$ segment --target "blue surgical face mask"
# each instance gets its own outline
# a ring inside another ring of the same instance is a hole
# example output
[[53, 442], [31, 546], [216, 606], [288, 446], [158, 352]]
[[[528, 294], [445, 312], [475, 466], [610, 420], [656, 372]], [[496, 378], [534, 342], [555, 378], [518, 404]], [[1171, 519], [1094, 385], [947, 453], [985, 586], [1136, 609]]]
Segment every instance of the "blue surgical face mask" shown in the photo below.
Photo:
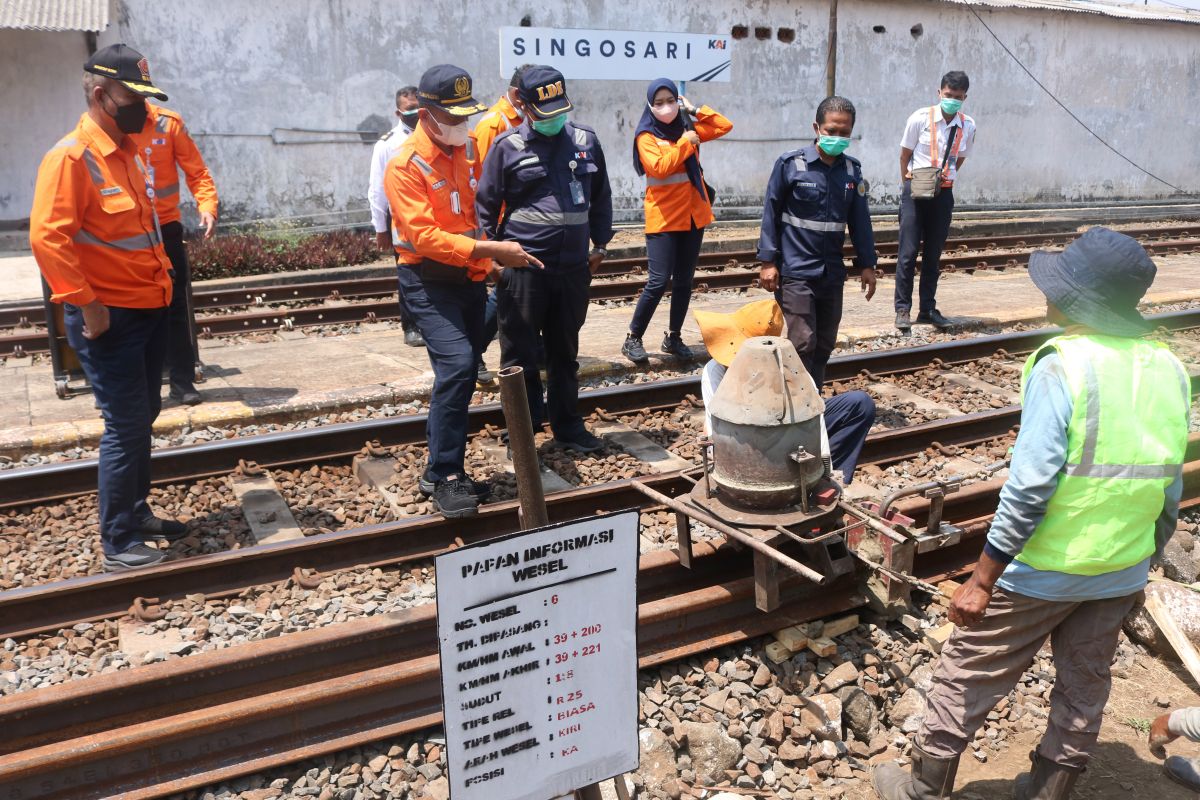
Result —
[[558, 115], [545, 120], [531, 119], [531, 127], [538, 133], [550, 137], [556, 136], [564, 127], [568, 117], [567, 113]]
[[958, 113], [963, 105], [963, 101], [961, 100], [950, 98], [941, 98], [940, 103], [940, 107], [944, 114], [953, 116]]
[[826, 155], [835, 156], [841, 155], [849, 146], [852, 140], [848, 137], [844, 137], [824, 135], [820, 135], [818, 139], [818, 146]]

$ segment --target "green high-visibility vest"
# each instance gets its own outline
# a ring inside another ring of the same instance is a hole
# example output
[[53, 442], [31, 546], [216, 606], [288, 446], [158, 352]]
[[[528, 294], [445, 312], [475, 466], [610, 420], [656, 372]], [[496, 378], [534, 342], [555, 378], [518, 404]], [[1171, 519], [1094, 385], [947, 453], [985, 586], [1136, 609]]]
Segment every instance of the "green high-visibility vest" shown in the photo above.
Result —
[[1187, 443], [1191, 385], [1185, 368], [1163, 343], [1100, 335], [1066, 335], [1050, 340], [1027, 360], [1022, 375], [1022, 400], [1030, 373], [1041, 354], [1051, 347], [1059, 353], [1073, 405], [1066, 459], [1044, 517], [1016, 559], [1037, 569], [1092, 576], [1117, 571], [1138, 564], [1155, 552], [1155, 523], [1163, 508], [1166, 488], [1181, 474]]

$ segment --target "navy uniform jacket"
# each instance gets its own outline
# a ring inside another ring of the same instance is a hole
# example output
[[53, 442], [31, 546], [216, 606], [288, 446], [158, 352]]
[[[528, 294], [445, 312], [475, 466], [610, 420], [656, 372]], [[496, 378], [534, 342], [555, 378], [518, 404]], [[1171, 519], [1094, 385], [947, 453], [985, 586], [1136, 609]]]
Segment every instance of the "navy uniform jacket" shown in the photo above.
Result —
[[839, 156], [830, 167], [820, 160], [816, 143], [806, 147], [783, 154], [774, 165], [767, 187], [757, 256], [761, 262], [775, 263], [782, 277], [803, 280], [825, 277], [844, 280], [843, 248], [847, 224], [856, 253], [855, 265], [865, 268], [875, 268], [877, 261], [866, 192], [860, 162], [853, 157]]
[[[551, 138], [534, 132], [528, 121], [498, 137], [488, 151], [475, 197], [479, 220], [489, 240], [514, 240], [549, 267], [576, 267], [586, 263], [590, 249], [589, 240], [602, 248], [614, 235], [611, 191], [602, 149], [592, 128], [568, 122], [559, 134]], [[576, 203], [569, 186], [576, 179], [582, 188], [582, 203]]]

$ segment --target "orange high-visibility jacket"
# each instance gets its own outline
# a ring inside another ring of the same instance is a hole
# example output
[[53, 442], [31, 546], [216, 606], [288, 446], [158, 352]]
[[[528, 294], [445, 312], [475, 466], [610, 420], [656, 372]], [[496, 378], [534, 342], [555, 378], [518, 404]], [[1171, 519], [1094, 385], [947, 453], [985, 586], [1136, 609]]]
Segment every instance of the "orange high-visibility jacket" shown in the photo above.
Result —
[[471, 259], [476, 240], [484, 238], [476, 215], [475, 202], [476, 166], [472, 141], [448, 155], [429, 137], [420, 123], [387, 166], [384, 183], [391, 212], [396, 255], [400, 264], [418, 264], [425, 258], [466, 269], [471, 280], [480, 281], [485, 279], [491, 267], [491, 259]]
[[521, 124], [522, 118], [506, 95], [501, 97], [477, 122], [471, 135], [475, 141], [476, 160], [478, 165], [482, 166], [495, 138], [508, 130]]
[[161, 225], [180, 220], [179, 201], [180, 188], [178, 170], [182, 169], [186, 178], [188, 189], [196, 200], [199, 211], [217, 215], [218, 197], [212, 177], [179, 114], [172, 110], [147, 102], [149, 113], [142, 131], [131, 136], [144, 163], [149, 155], [148, 164], [153, 170], [157, 208]]
[[[673, 142], [657, 138], [653, 133], [647, 132], [640, 134], [636, 143], [646, 180], [644, 207], [646, 233], [654, 233], [689, 230], [693, 226], [701, 229], [714, 221], [713, 212], [707, 196], [692, 184], [687, 175], [685, 165], [687, 158], [697, 153], [697, 148], [683, 139]], [[702, 142], [717, 139], [727, 134], [733, 127], [729, 120], [709, 107], [703, 106], [697, 109], [694, 129]]]
[[98, 300], [108, 306], [132, 308], [157, 308], [169, 305], [172, 296], [171, 267], [155, 224], [153, 206], [147, 194], [147, 179], [131, 138], [126, 136], [119, 147], [85, 112], [74, 131], [58, 142], [44, 157], [39, 168], [30, 220], [30, 244], [40, 269], [50, 287], [52, 301], [83, 305]]

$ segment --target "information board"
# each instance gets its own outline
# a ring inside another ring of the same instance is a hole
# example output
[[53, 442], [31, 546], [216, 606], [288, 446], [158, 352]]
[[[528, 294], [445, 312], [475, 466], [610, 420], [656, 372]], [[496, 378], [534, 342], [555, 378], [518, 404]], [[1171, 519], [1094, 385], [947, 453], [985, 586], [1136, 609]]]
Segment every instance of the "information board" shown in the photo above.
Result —
[[450, 551], [436, 558], [438, 631], [440, 644], [443, 707], [452, 800], [545, 800], [638, 767], [636, 597], [638, 554], [638, 512], [628, 511], [523, 532]]
[[727, 35], [657, 31], [630, 31], [586, 29], [521, 27], [501, 27], [500, 32], [500, 53], [501, 75], [506, 81], [517, 67], [529, 63], [548, 65], [558, 69], [566, 79], [623, 80], [647, 81], [662, 77], [680, 81], [702, 81], [729, 82], [731, 78], [731, 40]]

